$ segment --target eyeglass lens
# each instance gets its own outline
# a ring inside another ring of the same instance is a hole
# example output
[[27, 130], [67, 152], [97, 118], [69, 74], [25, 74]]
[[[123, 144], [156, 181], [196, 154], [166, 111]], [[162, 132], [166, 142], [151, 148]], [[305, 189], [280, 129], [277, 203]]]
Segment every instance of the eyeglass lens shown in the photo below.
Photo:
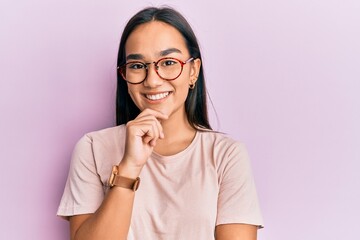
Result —
[[[165, 58], [159, 60], [155, 65], [155, 70], [160, 77], [165, 80], [173, 80], [177, 78], [181, 73], [183, 68], [183, 64], [180, 60], [171, 58]], [[147, 72], [150, 64], [146, 64], [142, 62], [129, 62], [122, 67], [121, 72], [122, 75], [125, 80], [131, 83], [139, 83], [145, 80], [147, 76]]]

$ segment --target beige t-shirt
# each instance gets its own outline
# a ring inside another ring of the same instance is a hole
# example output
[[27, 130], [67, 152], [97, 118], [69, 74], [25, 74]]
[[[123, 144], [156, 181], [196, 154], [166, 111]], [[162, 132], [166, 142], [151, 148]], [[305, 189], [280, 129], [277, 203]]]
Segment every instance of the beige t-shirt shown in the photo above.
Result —
[[[141, 173], [141, 184], [135, 196], [134, 206], [128, 240], [187, 240], [191, 239], [202, 240], [214, 239], [214, 230], [216, 225], [230, 223], [243, 223], [261, 226], [263, 225], [248, 155], [244, 145], [231, 139], [223, 134], [211, 131], [197, 131], [195, 138], [187, 148], [181, 152], [171, 156], [162, 156], [153, 152], [148, 160]], [[62, 217], [95, 212], [101, 204], [108, 189], [107, 182], [113, 165], [118, 164], [124, 153], [125, 125], [118, 126], [87, 134], [79, 140], [74, 150], [69, 173], [64, 192], [57, 214]]]

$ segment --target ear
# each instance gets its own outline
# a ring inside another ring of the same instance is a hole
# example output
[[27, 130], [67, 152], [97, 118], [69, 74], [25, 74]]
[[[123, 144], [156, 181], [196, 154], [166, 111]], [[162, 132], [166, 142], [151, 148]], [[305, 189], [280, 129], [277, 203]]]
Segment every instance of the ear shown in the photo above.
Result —
[[188, 84], [193, 84], [197, 81], [200, 70], [201, 64], [201, 60], [199, 58], [192, 60], [190, 75], [190, 83]]

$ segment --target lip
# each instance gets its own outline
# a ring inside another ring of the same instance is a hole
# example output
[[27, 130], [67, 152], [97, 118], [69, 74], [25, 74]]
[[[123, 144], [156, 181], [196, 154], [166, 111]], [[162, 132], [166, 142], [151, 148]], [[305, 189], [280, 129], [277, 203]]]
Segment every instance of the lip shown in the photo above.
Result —
[[[142, 94], [145, 100], [150, 103], [160, 103], [166, 100], [172, 93], [172, 91], [163, 91], [159, 92], [152, 92], [144, 93]], [[149, 98], [149, 95], [151, 95], [153, 99]]]

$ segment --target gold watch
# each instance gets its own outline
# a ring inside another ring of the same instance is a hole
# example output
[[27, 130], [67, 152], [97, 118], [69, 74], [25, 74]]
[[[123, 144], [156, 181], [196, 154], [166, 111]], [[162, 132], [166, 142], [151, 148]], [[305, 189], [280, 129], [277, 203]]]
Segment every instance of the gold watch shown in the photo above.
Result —
[[138, 177], [135, 179], [133, 179], [125, 177], [118, 175], [118, 166], [116, 165], [114, 165], [112, 169], [112, 172], [109, 179], [109, 184], [110, 188], [115, 186], [118, 187], [126, 188], [135, 191], [138, 189], [140, 182], [140, 178]]

